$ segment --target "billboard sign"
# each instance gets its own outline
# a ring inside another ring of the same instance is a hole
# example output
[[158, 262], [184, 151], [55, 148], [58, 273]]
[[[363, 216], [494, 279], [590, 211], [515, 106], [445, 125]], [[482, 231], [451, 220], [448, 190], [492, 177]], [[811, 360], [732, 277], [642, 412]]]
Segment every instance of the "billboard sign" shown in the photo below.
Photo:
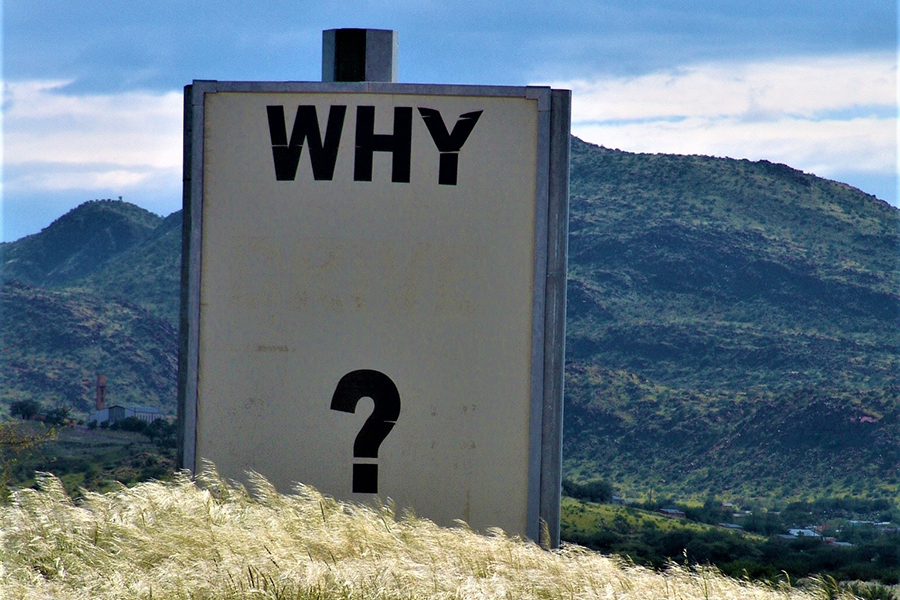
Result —
[[558, 526], [569, 114], [569, 92], [546, 88], [415, 85], [390, 83], [254, 83], [197, 81], [185, 91], [185, 240], [180, 383], [181, 463], [194, 471], [203, 459], [212, 461], [223, 475], [240, 480], [252, 468], [285, 492], [299, 481], [343, 500], [391, 499], [443, 525], [460, 518], [476, 528], [496, 527], [537, 540], [542, 518], [553, 535]]

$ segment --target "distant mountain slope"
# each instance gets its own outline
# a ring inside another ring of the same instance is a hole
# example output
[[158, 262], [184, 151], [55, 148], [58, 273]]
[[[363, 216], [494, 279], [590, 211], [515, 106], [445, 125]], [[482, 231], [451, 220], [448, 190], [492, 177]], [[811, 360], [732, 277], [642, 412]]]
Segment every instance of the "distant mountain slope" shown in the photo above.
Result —
[[105, 297], [126, 299], [143, 307], [177, 327], [179, 316], [182, 219], [182, 211], [177, 211], [167, 217], [143, 240], [120, 254], [113, 260], [86, 276], [72, 281], [69, 286], [80, 288]]
[[0, 285], [0, 315], [3, 321], [0, 333], [0, 387], [4, 401], [30, 398], [40, 401], [47, 409], [61, 403], [83, 414], [92, 410], [97, 374], [107, 374], [107, 400], [109, 404], [135, 404], [155, 406], [173, 414], [176, 400], [177, 356], [177, 332], [168, 322], [153, 316], [146, 310], [132, 303], [102, 299], [80, 292], [55, 292], [8, 281]]
[[[573, 139], [572, 151], [564, 456], [567, 475], [578, 478], [604, 477], [630, 495], [654, 493], [741, 495], [747, 497], [858, 494], [898, 496], [900, 481], [900, 211], [861, 191], [777, 164], [695, 156], [647, 155], [608, 150]], [[126, 392], [173, 410], [180, 256], [180, 212], [163, 219], [114, 203], [110, 206], [82, 205], [37, 235], [4, 246], [4, 280], [37, 281], [66, 293], [52, 293], [9, 282], [3, 287], [3, 340], [0, 362], [17, 370], [1, 382], [7, 399], [39, 394], [90, 399], [86, 383], [101, 368]], [[72, 245], [68, 255], [55, 239], [120, 240], [111, 246], [96, 242]], [[83, 220], [90, 209], [105, 225], [72, 225], [74, 214]], [[92, 255], [86, 248], [105, 248]]]
[[770, 163], [669, 155], [639, 155], [603, 149], [576, 141], [573, 148], [570, 247], [568, 345], [573, 358], [602, 354], [608, 367], [628, 369], [670, 383], [703, 384], [736, 389], [773, 384], [789, 375], [789, 387], [837, 377], [859, 382], [896, 382], [900, 308], [899, 210], [851, 188]]
[[144, 240], [162, 221], [161, 217], [132, 204], [122, 201], [98, 200], [84, 203], [61, 217], [39, 233], [8, 243], [0, 244], [0, 255], [2, 259], [2, 276], [5, 281], [14, 280], [41, 286], [61, 286], [97, 271], [113, 258]]
[[640, 155], [606, 149], [573, 140], [572, 165], [567, 348], [566, 465], [574, 475], [605, 477], [639, 494], [653, 487], [689, 493], [740, 491], [747, 485], [756, 486], [753, 495], [828, 487], [838, 481], [840, 489], [896, 490], [900, 473], [900, 438], [897, 352], [900, 345], [900, 255], [898, 251], [900, 211], [853, 188], [775, 164], [692, 156]]
[[57, 290], [80, 290], [100, 297], [126, 300], [140, 305], [176, 326], [178, 321], [181, 247], [181, 210], [164, 219], [137, 206], [121, 201], [91, 201], [77, 207], [40, 232], [17, 241], [0, 245], [3, 268], [1, 278]]

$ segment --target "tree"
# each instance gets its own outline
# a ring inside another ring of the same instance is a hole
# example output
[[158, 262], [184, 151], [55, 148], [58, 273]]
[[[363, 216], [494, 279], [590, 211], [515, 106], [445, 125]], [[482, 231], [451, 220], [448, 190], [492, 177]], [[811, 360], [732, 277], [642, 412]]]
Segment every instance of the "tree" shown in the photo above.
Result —
[[11, 421], [0, 422], [0, 451], [12, 451], [16, 453], [33, 447], [37, 443], [51, 439], [55, 434], [53, 429], [38, 431], [31, 430], [24, 425], [20, 425]]
[[584, 483], [578, 483], [565, 478], [562, 482], [563, 493], [570, 497], [586, 501], [601, 503], [605, 503], [611, 501], [616, 490], [611, 484], [605, 481], [595, 479]]
[[11, 416], [20, 418], [23, 420], [29, 420], [36, 414], [40, 413], [42, 407], [37, 401], [30, 399], [25, 399], [12, 402], [10, 406], [10, 412]]
[[37, 430], [24, 424], [19, 424], [12, 421], [0, 422], [0, 500], [7, 500], [9, 496], [9, 489], [8, 485], [11, 472], [21, 454], [32, 449], [38, 444], [55, 438], [55, 429], [42, 429]]

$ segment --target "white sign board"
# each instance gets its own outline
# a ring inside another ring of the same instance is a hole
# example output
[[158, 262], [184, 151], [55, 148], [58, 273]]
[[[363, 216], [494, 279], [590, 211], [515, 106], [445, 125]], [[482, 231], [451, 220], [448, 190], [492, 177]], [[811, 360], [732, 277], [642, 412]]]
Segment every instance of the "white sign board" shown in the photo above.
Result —
[[460, 518], [476, 528], [495, 527], [537, 539], [540, 519], [558, 519], [562, 362], [561, 321], [564, 317], [565, 223], [568, 138], [568, 93], [542, 88], [453, 87], [392, 84], [331, 84], [195, 82], [186, 93], [185, 271], [180, 398], [183, 466], [193, 470], [206, 458], [224, 475], [239, 479], [252, 468], [285, 492], [299, 481], [343, 500], [368, 500], [376, 494], [444, 525]]

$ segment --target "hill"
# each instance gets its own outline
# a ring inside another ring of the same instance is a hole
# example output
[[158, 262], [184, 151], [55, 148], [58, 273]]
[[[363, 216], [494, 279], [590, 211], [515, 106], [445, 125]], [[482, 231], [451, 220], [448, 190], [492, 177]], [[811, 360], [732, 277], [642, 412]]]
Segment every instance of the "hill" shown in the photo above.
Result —
[[93, 410], [97, 374], [106, 374], [108, 381], [108, 403], [153, 406], [173, 414], [176, 405], [177, 359], [177, 330], [166, 321], [154, 316], [138, 305], [122, 300], [103, 299], [80, 291], [57, 292], [6, 280], [0, 287], [0, 314], [2, 318], [0, 365], [0, 384], [5, 402], [27, 399], [37, 400], [46, 408], [61, 405], [71, 407], [80, 417]]
[[0, 244], [0, 251], [3, 257], [3, 280], [15, 280], [33, 285], [55, 287], [68, 285], [75, 280], [100, 270], [115, 257], [147, 238], [162, 220], [159, 216], [127, 202], [108, 200], [97, 200], [84, 203], [61, 217], [40, 232], [13, 242]]
[[900, 255], [898, 251], [900, 211], [860, 191], [776, 164], [694, 156], [642, 155], [611, 150], [574, 140], [572, 152], [565, 440], [566, 467], [572, 475], [605, 477], [631, 495], [646, 495], [653, 489], [690, 496], [713, 494], [754, 497], [856, 493], [896, 494], [900, 467], [900, 402], [897, 351], [900, 346]]
[[[900, 387], [897, 352], [900, 347], [900, 210], [856, 189], [776, 164], [696, 156], [634, 154], [594, 146], [573, 138], [572, 151], [564, 454], [566, 475], [575, 479], [605, 478], [629, 497], [670, 494], [703, 500], [709, 494], [728, 499], [799, 498], [849, 494], [896, 498], [900, 485]], [[34, 375], [6, 374], [7, 399], [45, 392], [89, 397], [80, 382], [102, 364], [123, 360], [81, 333], [91, 329], [128, 332], [127, 348], [134, 358], [121, 365], [122, 387], [174, 410], [176, 325], [180, 255], [180, 212], [164, 219], [116, 202], [83, 204], [37, 235], [4, 245], [4, 344], [3, 360], [34, 366]], [[28, 336], [50, 325], [62, 331], [41, 347]], [[28, 308], [41, 302], [59, 305], [46, 313]], [[172, 393], [155, 384], [168, 377]]]
[[164, 219], [140, 242], [125, 250], [101, 268], [70, 282], [67, 287], [75, 287], [103, 297], [125, 299], [140, 305], [177, 328], [179, 316], [182, 220], [182, 211], [177, 211]]
[[178, 322], [181, 252], [181, 211], [164, 218], [124, 201], [99, 200], [84, 203], [61, 217], [39, 233], [12, 242], [0, 244], [3, 268], [1, 277], [5, 281], [15, 281], [54, 290], [79, 290], [98, 297], [130, 301], [140, 305], [175, 326]]
[[178, 295], [180, 272], [180, 212], [166, 219], [127, 202], [100, 200], [87, 202], [70, 211], [36, 234], [0, 246], [3, 267], [0, 288], [0, 349], [0, 385], [6, 403], [26, 399], [38, 400], [46, 409], [60, 404], [72, 408], [77, 416], [85, 416], [93, 407], [96, 377], [101, 373], [107, 375], [109, 403], [149, 405], [174, 414], [176, 404]]

